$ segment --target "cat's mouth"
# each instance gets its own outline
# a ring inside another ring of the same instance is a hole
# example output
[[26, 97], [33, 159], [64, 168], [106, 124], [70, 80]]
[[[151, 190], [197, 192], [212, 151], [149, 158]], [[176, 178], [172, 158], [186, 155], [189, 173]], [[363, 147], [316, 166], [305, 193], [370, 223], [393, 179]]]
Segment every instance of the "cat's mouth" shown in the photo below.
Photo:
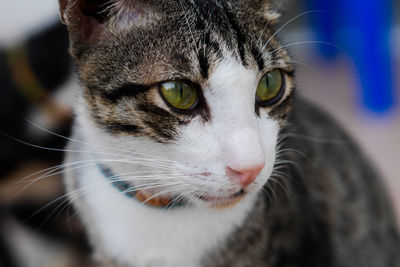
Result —
[[201, 195], [197, 196], [199, 199], [205, 202], [210, 205], [211, 208], [216, 209], [225, 209], [233, 206], [242, 200], [246, 194], [245, 190], [241, 190], [236, 193], [228, 196], [219, 196]]
[[[196, 197], [207, 204], [210, 208], [218, 210], [226, 209], [232, 207], [242, 200], [246, 194], [245, 190], [241, 190], [236, 193], [231, 195], [225, 196], [198, 195]], [[171, 204], [178, 206], [183, 205], [181, 204], [185, 202], [182, 200], [178, 201], [173, 198], [165, 196], [158, 196], [156, 197], [152, 194], [143, 190], [139, 190], [136, 194], [136, 199], [141, 202], [154, 207], [165, 207], [172, 206]]]

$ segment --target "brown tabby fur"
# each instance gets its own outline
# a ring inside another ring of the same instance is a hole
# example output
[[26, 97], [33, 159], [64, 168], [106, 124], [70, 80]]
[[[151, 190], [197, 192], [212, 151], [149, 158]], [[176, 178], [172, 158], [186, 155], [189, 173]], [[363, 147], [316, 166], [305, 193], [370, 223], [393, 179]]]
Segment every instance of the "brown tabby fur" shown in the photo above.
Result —
[[[75, 59], [89, 114], [97, 124], [112, 134], [149, 137], [160, 143], [168, 143], [178, 137], [180, 126], [190, 123], [191, 117], [201, 115], [205, 122], [211, 119], [206, 102], [192, 115], [175, 113], [166, 108], [159, 108], [165, 103], [156, 103], [157, 84], [164, 81], [183, 78], [203, 89], [209, 75], [224, 56], [232, 54], [247, 67], [262, 70], [277, 68], [284, 69], [289, 76], [294, 76], [288, 55], [275, 37], [272, 20], [277, 16], [270, 11], [271, 1], [216, 1], [182, 1], [162, 0], [138, 1], [118, 0], [114, 6], [107, 5], [108, 1], [87, 1], [60, 0], [61, 15], [70, 32], [71, 53]], [[279, 154], [284, 170], [273, 175], [278, 181], [271, 179], [265, 187], [268, 196], [260, 194], [257, 204], [243, 227], [231, 236], [226, 245], [204, 260], [204, 266], [331, 267], [400, 267], [400, 241], [391, 210], [377, 175], [355, 146], [331, 119], [292, 93], [280, 104], [268, 109], [270, 115], [285, 126], [280, 135], [280, 145], [285, 153]], [[124, 14], [136, 14], [127, 26]], [[99, 13], [100, 8], [106, 8], [107, 12]]]

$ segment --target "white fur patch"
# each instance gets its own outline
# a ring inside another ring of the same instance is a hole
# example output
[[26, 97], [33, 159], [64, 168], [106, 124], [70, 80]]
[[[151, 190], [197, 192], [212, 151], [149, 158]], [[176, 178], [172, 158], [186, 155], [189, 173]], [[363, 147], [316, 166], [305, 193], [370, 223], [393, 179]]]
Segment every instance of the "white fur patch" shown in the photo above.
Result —
[[169, 210], [163, 210], [146, 206], [121, 194], [113, 187], [109, 185], [96, 168], [84, 170], [80, 179], [80, 185], [85, 188], [95, 186], [95, 190], [91, 190], [85, 194], [88, 209], [83, 216], [89, 216], [92, 224], [86, 227], [95, 227], [97, 237], [100, 241], [103, 252], [122, 263], [140, 267], [149, 266], [200, 266], [200, 261], [207, 253], [219, 248], [235, 228], [241, 225], [252, 206], [254, 195], [231, 209], [222, 211], [218, 211], [200, 208], [180, 208]]

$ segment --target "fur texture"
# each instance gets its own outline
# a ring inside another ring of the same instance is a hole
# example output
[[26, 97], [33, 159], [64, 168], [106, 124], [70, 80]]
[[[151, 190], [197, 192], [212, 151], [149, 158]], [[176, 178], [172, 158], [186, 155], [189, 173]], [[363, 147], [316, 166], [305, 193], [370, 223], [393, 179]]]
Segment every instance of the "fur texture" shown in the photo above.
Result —
[[[122, 0], [108, 1], [60, 0], [61, 17], [70, 31], [71, 53], [75, 59], [82, 88], [76, 108], [77, 120], [67, 159], [69, 166], [83, 163], [85, 167], [70, 173], [65, 178], [69, 194], [87, 229], [99, 261], [118, 266], [325, 266], [372, 266], [400, 266], [400, 261], [396, 251], [400, 243], [390, 209], [376, 175], [353, 145], [331, 120], [302, 100], [294, 98], [293, 70], [289, 56], [276, 39], [272, 26], [278, 15], [270, 9], [271, 1], [158, 1]], [[116, 174], [115, 178], [130, 183], [132, 190], [145, 190], [156, 196], [173, 196], [190, 202], [188, 206], [170, 209], [158, 209], [128, 198], [111, 185], [97, 167], [97, 163], [104, 164]], [[200, 103], [190, 112], [178, 112], [170, 107], [160, 93], [159, 84], [168, 81], [184, 81], [197, 89]], [[256, 101], [257, 86], [264, 75], [277, 68], [283, 76], [282, 94], [273, 104], [262, 105]], [[241, 173], [261, 165], [259, 174], [249, 186], [240, 183]], [[319, 137], [328, 142], [318, 142]]]

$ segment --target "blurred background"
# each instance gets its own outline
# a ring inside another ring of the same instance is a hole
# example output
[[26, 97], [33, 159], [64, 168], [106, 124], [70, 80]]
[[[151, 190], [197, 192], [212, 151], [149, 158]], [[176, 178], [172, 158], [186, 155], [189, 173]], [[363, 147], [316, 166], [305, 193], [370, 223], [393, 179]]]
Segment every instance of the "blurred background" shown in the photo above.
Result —
[[[0, 135], [0, 267], [25, 266], [88, 266], [87, 257], [89, 250], [82, 230], [76, 219], [76, 213], [65, 203], [59, 171], [56, 167], [62, 160], [65, 139], [50, 132], [68, 137], [72, 116], [71, 106], [78, 86], [73, 74], [72, 63], [67, 52], [68, 42], [65, 28], [58, 21], [58, 0], [19, 1], [0, 1], [0, 131], [5, 134]], [[340, 122], [375, 164], [384, 178], [400, 223], [400, 1], [354, 0], [350, 1], [342, 0], [289, 0], [278, 2], [276, 7], [285, 11], [278, 28], [280, 37], [291, 51], [297, 70], [298, 92], [324, 109]]]

